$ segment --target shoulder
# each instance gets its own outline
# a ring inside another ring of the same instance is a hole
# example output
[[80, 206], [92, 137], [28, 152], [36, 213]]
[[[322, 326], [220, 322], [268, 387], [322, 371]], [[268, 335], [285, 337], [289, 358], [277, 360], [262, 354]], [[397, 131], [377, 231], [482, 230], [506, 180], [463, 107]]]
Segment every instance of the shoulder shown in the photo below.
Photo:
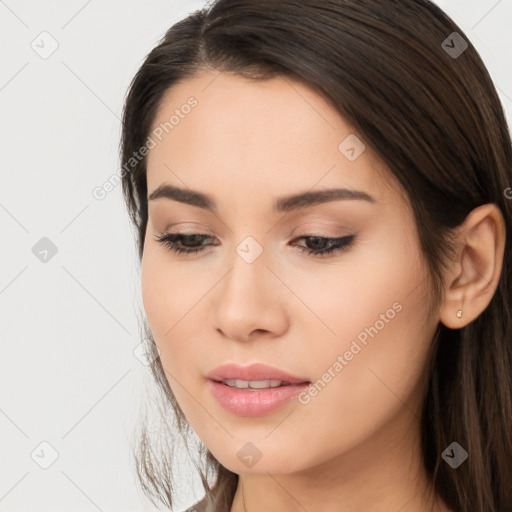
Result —
[[182, 512], [216, 512], [212, 503], [205, 497]]

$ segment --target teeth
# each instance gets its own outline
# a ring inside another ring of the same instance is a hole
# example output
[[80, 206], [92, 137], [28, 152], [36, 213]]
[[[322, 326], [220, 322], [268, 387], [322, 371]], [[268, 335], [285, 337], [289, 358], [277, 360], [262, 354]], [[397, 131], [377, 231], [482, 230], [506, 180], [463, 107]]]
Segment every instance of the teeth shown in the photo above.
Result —
[[245, 381], [247, 380], [233, 379], [226, 379], [221, 382], [231, 387], [235, 387], [241, 389], [245, 389], [249, 388], [254, 389], [263, 389], [271, 387], [278, 387], [282, 385], [287, 385], [283, 381], [277, 380]]

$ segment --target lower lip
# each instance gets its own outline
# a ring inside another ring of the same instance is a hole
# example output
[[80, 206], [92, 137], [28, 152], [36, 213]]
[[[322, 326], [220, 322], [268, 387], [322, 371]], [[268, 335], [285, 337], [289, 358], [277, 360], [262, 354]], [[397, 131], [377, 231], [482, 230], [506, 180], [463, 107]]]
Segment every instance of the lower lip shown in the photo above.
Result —
[[215, 381], [209, 380], [210, 388], [214, 396], [221, 406], [229, 412], [239, 416], [250, 417], [256, 417], [271, 413], [284, 405], [292, 399], [298, 396], [303, 390], [307, 388], [308, 383], [294, 384], [258, 390], [240, 389], [223, 384]]

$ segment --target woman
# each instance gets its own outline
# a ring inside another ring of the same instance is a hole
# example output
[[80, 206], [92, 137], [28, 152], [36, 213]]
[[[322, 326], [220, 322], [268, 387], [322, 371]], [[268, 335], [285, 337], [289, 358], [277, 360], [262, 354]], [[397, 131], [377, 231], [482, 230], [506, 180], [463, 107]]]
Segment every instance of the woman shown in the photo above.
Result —
[[318, 1], [220, 0], [172, 26], [135, 75], [125, 103], [122, 140], [123, 192], [137, 232], [143, 295], [153, 373], [164, 398], [162, 437], [143, 431], [137, 462], [140, 480], [149, 498], [171, 507], [173, 500], [171, 407], [179, 432], [199, 438], [197, 465], [207, 494], [192, 510], [244, 512], [274, 511], [489, 512], [512, 510], [512, 448], [511, 213], [512, 157], [511, 138], [497, 92], [480, 57], [459, 26], [428, 0], [348, 0]]

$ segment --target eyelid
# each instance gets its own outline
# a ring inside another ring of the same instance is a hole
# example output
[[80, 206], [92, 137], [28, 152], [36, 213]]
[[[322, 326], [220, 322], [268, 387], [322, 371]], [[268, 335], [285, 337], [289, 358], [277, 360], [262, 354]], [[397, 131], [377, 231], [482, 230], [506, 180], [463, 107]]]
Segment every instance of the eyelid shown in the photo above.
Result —
[[[215, 236], [212, 229], [208, 225], [192, 222], [184, 223], [180, 221], [179, 223], [169, 224], [165, 229], [161, 230], [161, 233], [190, 235], [197, 234], [207, 234], [211, 236]], [[187, 226], [191, 223], [194, 227]], [[183, 225], [182, 224], [186, 225], [183, 227], [179, 227]], [[174, 229], [177, 225], [179, 228]]]
[[301, 225], [293, 230], [290, 236], [296, 237], [297, 236], [316, 236], [330, 238], [337, 238], [354, 233], [356, 231], [355, 227], [349, 226], [334, 225], [331, 223], [324, 223], [326, 227], [318, 228], [316, 227], [323, 223], [315, 223], [314, 228], [313, 226], [308, 228], [306, 224]]
[[334, 238], [339, 238], [351, 234], [348, 230], [346, 233], [338, 233], [340, 232], [332, 233], [328, 233], [324, 231], [319, 231], [312, 229], [306, 229], [296, 232], [294, 232], [293, 237], [294, 238], [303, 236], [310, 237]]

